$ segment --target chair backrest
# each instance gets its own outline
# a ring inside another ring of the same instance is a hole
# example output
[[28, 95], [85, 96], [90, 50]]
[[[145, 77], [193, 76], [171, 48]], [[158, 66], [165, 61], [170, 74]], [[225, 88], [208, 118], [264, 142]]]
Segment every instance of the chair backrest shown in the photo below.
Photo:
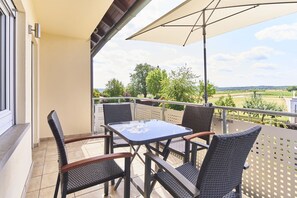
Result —
[[217, 135], [214, 136], [211, 143], [207, 153], [202, 164], [198, 178], [197, 183], [197, 187], [201, 193], [201, 197], [222, 197], [231, 191], [236, 187], [241, 184], [243, 168], [247, 157], [261, 129], [260, 125], [247, 130], [243, 132], [233, 134]]
[[55, 110], [52, 110], [47, 117], [48, 123], [54, 136], [58, 150], [59, 160], [59, 166], [60, 168], [64, 165], [68, 164], [68, 162], [65, 148], [63, 131], [57, 114]]
[[[210, 131], [211, 127], [212, 120], [213, 116], [214, 109], [213, 107], [197, 106], [186, 106], [185, 110], [184, 111], [182, 122], [182, 126], [184, 126], [192, 129], [193, 131], [193, 133], [197, 133], [205, 131]], [[209, 139], [209, 137], [201, 137], [204, 139], [208, 141]]]
[[115, 122], [130, 121], [132, 120], [131, 107], [129, 103], [105, 103], [107, 104], [103, 104], [104, 120], [104, 124], [106, 125], [109, 123]]

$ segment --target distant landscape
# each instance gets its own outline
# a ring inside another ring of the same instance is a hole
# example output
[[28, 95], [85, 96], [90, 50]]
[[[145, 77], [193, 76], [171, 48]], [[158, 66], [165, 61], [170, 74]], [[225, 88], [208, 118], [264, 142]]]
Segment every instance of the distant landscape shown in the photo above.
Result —
[[216, 87], [216, 90], [219, 91], [225, 91], [242, 90], [286, 90], [288, 86], [245, 86], [241, 87]]
[[[243, 86], [241, 87], [216, 87], [216, 89], [218, 92], [221, 91], [230, 91], [247, 90], [286, 90], [288, 86]], [[102, 92], [106, 89], [104, 88], [94, 88], [97, 89], [101, 92]]]

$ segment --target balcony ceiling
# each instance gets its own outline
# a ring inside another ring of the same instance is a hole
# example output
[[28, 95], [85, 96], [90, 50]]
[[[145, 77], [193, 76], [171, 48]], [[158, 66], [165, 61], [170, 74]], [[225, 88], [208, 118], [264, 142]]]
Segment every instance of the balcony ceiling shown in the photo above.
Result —
[[95, 28], [101, 20], [110, 6], [113, 2], [113, 0], [62, 0], [32, 0], [33, 2], [34, 10], [38, 21], [41, 25], [42, 32], [52, 34], [83, 39], [88, 40]]

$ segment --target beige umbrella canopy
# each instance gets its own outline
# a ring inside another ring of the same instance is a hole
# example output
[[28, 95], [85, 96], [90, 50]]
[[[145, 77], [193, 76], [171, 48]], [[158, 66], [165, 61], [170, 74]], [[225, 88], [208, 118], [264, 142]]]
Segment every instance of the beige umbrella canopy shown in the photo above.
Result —
[[297, 1], [285, 0], [187, 0], [166, 14], [131, 36], [127, 39], [131, 39], [180, 45], [183, 46], [198, 41], [203, 40], [204, 46], [204, 68], [205, 96], [205, 103], [207, 103], [207, 72], [206, 49], [206, 37], [211, 37], [251, 25], [292, 13], [297, 12]]

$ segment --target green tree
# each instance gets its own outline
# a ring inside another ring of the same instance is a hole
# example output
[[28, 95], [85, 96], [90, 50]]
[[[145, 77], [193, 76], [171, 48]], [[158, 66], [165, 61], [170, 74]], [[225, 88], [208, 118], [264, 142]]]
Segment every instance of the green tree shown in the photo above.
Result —
[[[253, 94], [249, 99], [246, 99], [243, 105], [243, 108], [257, 109], [264, 110], [279, 111], [283, 111], [284, 108], [276, 104], [276, 103], [264, 101], [260, 95]], [[261, 121], [261, 123], [264, 123], [264, 119], [267, 114], [262, 114]], [[254, 117], [260, 117], [260, 114], [258, 113], [252, 113], [254, 114], [250, 114]], [[272, 115], [268, 115], [272, 118], [273, 118], [276, 116]]]
[[297, 91], [297, 86], [290, 86], [286, 89], [290, 92], [293, 91]]
[[100, 93], [98, 89], [93, 89], [93, 97], [95, 98], [99, 98], [100, 97]]
[[131, 82], [127, 85], [126, 90], [127, 94], [133, 97], [137, 97], [138, 95], [138, 90], [137, 92], [135, 83]]
[[[165, 99], [169, 100], [173, 100], [183, 102], [195, 102], [197, 94], [197, 84], [196, 80], [198, 76], [192, 73], [191, 69], [187, 67], [184, 66], [179, 68], [175, 71], [171, 71], [171, 72], [169, 76], [166, 80], [162, 81], [162, 95]], [[169, 107], [176, 109], [182, 109], [184, 108], [180, 105], [172, 105]]]
[[215, 104], [218, 106], [227, 106], [234, 107], [236, 106], [234, 101], [231, 95], [229, 94], [226, 96], [228, 97], [222, 96], [218, 99], [220, 100], [215, 101]]
[[158, 66], [157, 68], [149, 72], [146, 78], [147, 90], [150, 93], [155, 96], [159, 98], [162, 88], [162, 81], [166, 80], [167, 78], [167, 74], [165, 70], [161, 70]]
[[130, 74], [131, 84], [132, 85], [133, 85], [135, 89], [138, 94], [143, 94], [145, 98], [146, 97], [148, 92], [147, 91], [146, 76], [147, 78], [148, 73], [154, 69], [156, 68], [146, 63], [143, 64], [137, 64], [134, 70], [134, 73]]
[[109, 81], [108, 82], [106, 85], [106, 89], [104, 90], [104, 94], [110, 97], [114, 97], [121, 96], [124, 94], [124, 85], [118, 80], [114, 78]]
[[[198, 98], [197, 102], [199, 103], [203, 101], [204, 101], [204, 93], [205, 89], [204, 91], [205, 86], [203, 81], [201, 80], [199, 80], [198, 91]], [[215, 86], [208, 81], [207, 82], [207, 91], [208, 97], [212, 97], [216, 92]]]

